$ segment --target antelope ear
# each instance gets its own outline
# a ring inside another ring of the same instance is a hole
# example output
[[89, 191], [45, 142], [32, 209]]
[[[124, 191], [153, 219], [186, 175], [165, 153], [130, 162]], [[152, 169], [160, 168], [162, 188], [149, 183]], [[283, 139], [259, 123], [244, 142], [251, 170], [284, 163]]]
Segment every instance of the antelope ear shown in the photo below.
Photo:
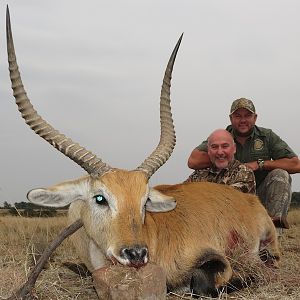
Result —
[[176, 206], [176, 201], [173, 197], [163, 194], [157, 190], [152, 188], [150, 188], [148, 199], [146, 202], [146, 210], [152, 212], [165, 212], [173, 210]]
[[27, 197], [28, 200], [33, 203], [41, 206], [58, 207], [64, 207], [72, 202], [77, 200], [86, 198], [85, 195], [87, 195], [86, 184], [77, 180], [75, 181], [70, 181], [66, 182], [53, 186], [49, 188], [42, 188], [34, 189], [28, 192]]

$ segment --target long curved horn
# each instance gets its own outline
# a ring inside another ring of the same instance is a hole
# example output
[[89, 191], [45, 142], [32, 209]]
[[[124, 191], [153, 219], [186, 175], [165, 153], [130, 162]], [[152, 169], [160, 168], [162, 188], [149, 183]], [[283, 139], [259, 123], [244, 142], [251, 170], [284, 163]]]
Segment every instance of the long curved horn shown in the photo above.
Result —
[[172, 116], [170, 102], [170, 90], [172, 73], [173, 67], [178, 50], [183, 36], [183, 33], [179, 39], [172, 53], [166, 68], [165, 74], [163, 79], [163, 83], [161, 91], [160, 102], [160, 116], [161, 130], [160, 139], [159, 143], [154, 151], [144, 161], [137, 169], [143, 171], [148, 175], [148, 179], [168, 160], [175, 146], [176, 142], [176, 138], [174, 126]]
[[33, 131], [65, 155], [74, 161], [90, 174], [95, 175], [101, 175], [112, 168], [98, 158], [91, 152], [82, 147], [77, 143], [75, 143], [70, 139], [56, 130], [40, 116], [39, 116], [37, 112], [33, 107], [27, 95], [22, 82], [16, 59], [12, 34], [11, 27], [9, 9], [7, 5], [6, 18], [7, 48], [10, 77], [12, 84], [13, 93], [15, 98], [18, 109], [21, 113], [25, 121]]

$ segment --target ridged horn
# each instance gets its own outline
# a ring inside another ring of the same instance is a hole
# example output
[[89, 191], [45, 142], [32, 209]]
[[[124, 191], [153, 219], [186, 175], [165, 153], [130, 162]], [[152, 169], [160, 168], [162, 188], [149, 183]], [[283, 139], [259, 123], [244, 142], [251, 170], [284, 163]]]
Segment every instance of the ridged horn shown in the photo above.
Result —
[[12, 34], [11, 27], [9, 9], [7, 5], [6, 18], [7, 50], [10, 76], [14, 96], [19, 110], [27, 125], [28, 124], [33, 131], [61, 152], [79, 165], [90, 174], [95, 175], [101, 175], [110, 170], [112, 168], [105, 163], [95, 155], [56, 130], [39, 115], [32, 105], [27, 95], [23, 85], [17, 63]]
[[144, 161], [137, 169], [145, 172], [149, 179], [169, 158], [175, 146], [176, 142], [176, 138], [174, 126], [172, 116], [170, 102], [170, 90], [172, 73], [173, 67], [178, 50], [183, 36], [183, 33], [179, 39], [172, 53], [166, 68], [163, 80], [163, 84], [161, 89], [160, 104], [160, 118], [161, 130], [160, 139], [159, 143], [154, 151]]

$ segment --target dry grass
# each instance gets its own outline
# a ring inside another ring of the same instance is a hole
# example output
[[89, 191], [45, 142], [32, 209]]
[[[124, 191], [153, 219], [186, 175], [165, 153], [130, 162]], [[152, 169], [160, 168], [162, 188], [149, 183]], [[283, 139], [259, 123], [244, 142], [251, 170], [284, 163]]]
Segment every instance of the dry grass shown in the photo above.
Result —
[[[0, 238], [1, 244], [0, 249], [1, 253], [0, 264], [0, 299], [4, 299], [10, 295], [12, 291], [25, 282], [32, 266], [48, 243], [53, 240], [56, 236], [66, 224], [66, 217], [42, 218], [33, 218], [13, 217], [8, 216], [0, 218]], [[37, 299], [96, 299], [96, 294], [93, 288], [91, 278], [82, 278], [63, 266], [63, 262], [69, 261], [78, 262], [77, 257], [69, 240], [65, 240], [52, 256], [46, 267], [47, 269], [42, 272], [37, 282], [34, 294], [37, 295]]]
[[[66, 223], [66, 217], [44, 218], [28, 218], [4, 216], [0, 216], [0, 299], [4, 299], [12, 294], [10, 293], [24, 283], [35, 261], [48, 243], [53, 240]], [[252, 273], [252, 283], [247, 282], [245, 288], [237, 292], [227, 294], [225, 290], [220, 292], [219, 299], [227, 299], [262, 300], [266, 299], [279, 300], [294, 300], [299, 299], [300, 291], [300, 209], [289, 212], [289, 221], [292, 227], [285, 233], [281, 243], [283, 252], [282, 261], [282, 267], [278, 270], [273, 270], [265, 267], [257, 260], [250, 260], [245, 257], [243, 266], [232, 261], [234, 268], [244, 272], [243, 276], [248, 272]], [[41, 273], [32, 296], [38, 299], [98, 299], [91, 280], [93, 279], [81, 277], [63, 266], [63, 262], [79, 262], [72, 246], [69, 240], [65, 240], [52, 256], [45, 270]], [[169, 294], [167, 300], [192, 299], [191, 295], [181, 295]], [[237, 255], [244, 255], [244, 253], [237, 253]]]

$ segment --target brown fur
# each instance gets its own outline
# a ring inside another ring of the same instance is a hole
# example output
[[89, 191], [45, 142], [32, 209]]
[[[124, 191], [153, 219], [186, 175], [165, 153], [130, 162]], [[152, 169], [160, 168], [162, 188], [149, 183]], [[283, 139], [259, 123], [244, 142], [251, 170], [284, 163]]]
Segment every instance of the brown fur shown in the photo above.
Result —
[[[271, 253], [279, 258], [279, 252], [275, 230], [272, 222], [264, 208], [256, 196], [242, 193], [228, 186], [203, 182], [198, 183], [189, 183], [166, 186], [160, 186], [154, 187], [163, 193], [174, 196], [177, 202], [177, 206], [175, 210], [165, 213], [147, 214], [145, 225], [147, 231], [157, 232], [157, 239], [161, 242], [157, 249], [151, 248], [152, 244], [151, 238], [147, 241], [149, 246], [151, 259], [161, 265], [167, 270], [167, 274], [172, 274], [168, 280], [174, 283], [193, 267], [195, 266], [196, 259], [207, 249], [214, 249], [225, 257], [225, 253], [229, 253], [231, 243], [231, 233], [233, 230], [238, 233], [242, 242], [247, 245], [248, 250], [258, 252], [258, 247], [262, 240], [269, 239], [272, 241], [269, 245]], [[229, 279], [225, 276], [225, 281]], [[162, 228], [166, 230], [159, 230]]]
[[[155, 189], [165, 195], [172, 196], [177, 201], [177, 208], [168, 212], [147, 212], [143, 224], [141, 216], [140, 200], [146, 190], [147, 178], [140, 172], [131, 172], [118, 170], [106, 174], [99, 179], [93, 179], [91, 184], [95, 190], [100, 182], [110, 188], [111, 193], [117, 199], [118, 211], [114, 217], [110, 210], [104, 219], [96, 221], [83, 201], [77, 201], [70, 206], [70, 222], [80, 217], [86, 227], [74, 236], [75, 245], [80, 256], [89, 269], [93, 271], [87, 247], [89, 240], [92, 239], [104, 256], [109, 246], [113, 246], [118, 251], [123, 245], [148, 245], [150, 261], [157, 263], [166, 270], [168, 286], [172, 288], [178, 288], [189, 283], [192, 271], [201, 266], [208, 254], [218, 258], [225, 266], [224, 272], [215, 274], [215, 286], [218, 287], [228, 282], [232, 274], [230, 264], [226, 257], [238, 243], [243, 243], [251, 253], [257, 254], [262, 246], [268, 241], [266, 247], [269, 253], [279, 261], [280, 256], [275, 228], [265, 209], [256, 196], [242, 193], [228, 186], [206, 182], [188, 183], [156, 186]], [[109, 258], [105, 257], [104, 264], [110, 264]]]

